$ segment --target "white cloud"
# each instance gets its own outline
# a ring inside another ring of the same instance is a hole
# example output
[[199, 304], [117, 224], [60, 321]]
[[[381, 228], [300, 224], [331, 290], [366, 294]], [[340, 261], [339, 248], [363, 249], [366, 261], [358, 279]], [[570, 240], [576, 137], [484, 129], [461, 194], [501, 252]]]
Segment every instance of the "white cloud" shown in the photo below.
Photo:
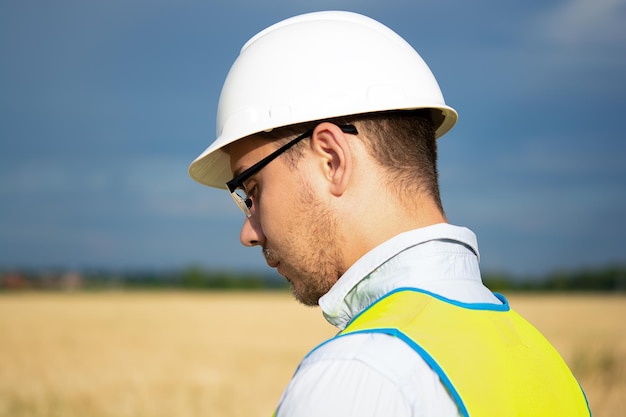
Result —
[[543, 18], [544, 33], [550, 41], [562, 46], [571, 47], [601, 45], [624, 44], [626, 37], [626, 0], [570, 0], [559, 5]]

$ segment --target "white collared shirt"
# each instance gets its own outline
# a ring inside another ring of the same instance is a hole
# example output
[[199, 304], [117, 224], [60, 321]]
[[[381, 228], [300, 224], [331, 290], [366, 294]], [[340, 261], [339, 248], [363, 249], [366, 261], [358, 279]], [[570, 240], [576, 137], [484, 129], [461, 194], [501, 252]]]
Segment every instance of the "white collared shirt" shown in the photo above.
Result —
[[[320, 346], [304, 358], [282, 396], [276, 417], [382, 416], [387, 417], [458, 416], [458, 409], [435, 373], [414, 350], [399, 339], [377, 333], [352, 335], [333, 340]], [[475, 235], [468, 229], [446, 224], [439, 224], [403, 233], [376, 247], [352, 265], [327, 294], [318, 301], [326, 319], [342, 331], [352, 318], [388, 292], [401, 287], [413, 287], [423, 289], [452, 300], [470, 303], [501, 303], [482, 283], [478, 266], [479, 254]]]

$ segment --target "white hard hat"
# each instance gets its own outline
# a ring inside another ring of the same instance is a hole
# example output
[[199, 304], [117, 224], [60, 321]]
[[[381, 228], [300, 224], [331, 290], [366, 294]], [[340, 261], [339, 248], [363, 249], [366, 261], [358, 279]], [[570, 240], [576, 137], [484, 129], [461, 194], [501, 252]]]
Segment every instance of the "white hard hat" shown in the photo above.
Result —
[[190, 164], [189, 173], [194, 180], [211, 187], [226, 188], [225, 183], [232, 178], [229, 156], [223, 149], [229, 144], [252, 134], [294, 124], [351, 115], [392, 110], [429, 109], [438, 110], [441, 116], [435, 118], [437, 138], [443, 135], [456, 123], [457, 117], [455, 110], [445, 104], [440, 88], [429, 68], [419, 55], [404, 39], [382, 24], [365, 16], [349, 12], [328, 11], [305, 14], [284, 20], [260, 32], [246, 43], [227, 75], [219, 100], [216, 125], [217, 139]]

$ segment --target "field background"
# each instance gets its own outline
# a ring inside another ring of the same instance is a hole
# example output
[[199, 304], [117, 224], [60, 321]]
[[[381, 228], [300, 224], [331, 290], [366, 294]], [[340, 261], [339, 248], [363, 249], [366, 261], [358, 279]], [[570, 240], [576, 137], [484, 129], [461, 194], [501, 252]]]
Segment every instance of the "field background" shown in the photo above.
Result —
[[[335, 329], [326, 323], [318, 309], [301, 306], [286, 292], [103, 292], [33, 292], [0, 294], [0, 417], [121, 417], [270, 416], [300, 359], [313, 347], [335, 333]], [[626, 408], [626, 296], [530, 294], [506, 293], [514, 308], [539, 328], [563, 355], [586, 392], [595, 417], [622, 417]]]

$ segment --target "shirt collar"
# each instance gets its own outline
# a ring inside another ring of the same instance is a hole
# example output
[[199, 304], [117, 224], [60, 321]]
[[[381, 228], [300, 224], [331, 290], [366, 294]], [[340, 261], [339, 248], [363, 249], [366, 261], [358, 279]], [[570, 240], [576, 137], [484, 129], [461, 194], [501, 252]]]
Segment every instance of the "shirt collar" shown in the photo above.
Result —
[[[429, 280], [450, 278], [452, 276], [443, 272], [441, 265], [450, 272], [450, 262], [455, 253], [463, 256], [466, 264], [462, 267], [453, 269], [467, 274], [469, 270], [470, 278], [481, 282], [478, 267], [479, 252], [476, 237], [473, 232], [465, 228], [442, 223], [402, 233], [374, 248], [352, 265], [342, 276], [326, 295], [320, 298], [319, 304], [327, 320], [332, 324], [343, 329], [352, 317], [382, 296], [393, 289], [399, 279], [409, 278], [412, 285], [417, 286]], [[468, 254], [471, 258], [468, 263]], [[434, 244], [424, 245], [430, 242]]]

